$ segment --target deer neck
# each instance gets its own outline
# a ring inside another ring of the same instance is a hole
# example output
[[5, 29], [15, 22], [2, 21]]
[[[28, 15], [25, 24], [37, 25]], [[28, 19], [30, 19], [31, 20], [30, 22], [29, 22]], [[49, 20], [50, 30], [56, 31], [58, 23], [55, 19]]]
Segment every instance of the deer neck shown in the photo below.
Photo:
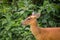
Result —
[[36, 20], [35, 22], [34, 22], [30, 25], [30, 29], [33, 35], [36, 36], [41, 33], [40, 32], [38, 25]]

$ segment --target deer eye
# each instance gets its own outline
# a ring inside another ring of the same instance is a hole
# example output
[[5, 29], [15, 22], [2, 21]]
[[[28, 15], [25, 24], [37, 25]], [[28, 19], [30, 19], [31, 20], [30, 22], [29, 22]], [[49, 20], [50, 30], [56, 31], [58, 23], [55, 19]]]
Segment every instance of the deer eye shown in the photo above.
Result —
[[31, 18], [28, 18], [29, 21]]

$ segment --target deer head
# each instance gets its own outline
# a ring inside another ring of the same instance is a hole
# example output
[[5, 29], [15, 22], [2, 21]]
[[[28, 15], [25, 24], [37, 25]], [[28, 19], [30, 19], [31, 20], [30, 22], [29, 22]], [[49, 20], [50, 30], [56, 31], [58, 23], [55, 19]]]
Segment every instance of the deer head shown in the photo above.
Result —
[[22, 23], [24, 25], [30, 25], [34, 23], [37, 19], [38, 17], [39, 19], [40, 15], [39, 13], [35, 14], [34, 13], [33, 11], [32, 14], [33, 15], [31, 15], [25, 19]]

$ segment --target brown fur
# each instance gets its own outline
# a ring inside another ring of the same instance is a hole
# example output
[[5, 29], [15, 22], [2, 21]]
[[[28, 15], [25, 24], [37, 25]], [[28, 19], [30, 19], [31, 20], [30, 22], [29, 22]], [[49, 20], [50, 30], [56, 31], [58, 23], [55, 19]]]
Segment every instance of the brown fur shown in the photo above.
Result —
[[[36, 40], [60, 40], [60, 28], [42, 28], [38, 27], [37, 20], [36, 20], [38, 16], [36, 15], [32, 15], [30, 16], [25, 20], [22, 22], [22, 24], [27, 25], [27, 24], [30, 25], [30, 29], [33, 35], [35, 36]], [[29, 18], [30, 18], [30, 19], [29, 20]]]

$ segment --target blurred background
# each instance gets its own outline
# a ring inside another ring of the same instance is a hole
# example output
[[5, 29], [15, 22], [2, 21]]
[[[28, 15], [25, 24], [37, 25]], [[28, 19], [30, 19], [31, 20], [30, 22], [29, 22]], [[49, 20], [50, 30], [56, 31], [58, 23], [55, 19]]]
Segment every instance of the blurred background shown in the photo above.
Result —
[[38, 12], [42, 15], [39, 17], [41, 18], [37, 19], [38, 23], [39, 26], [44, 28], [47, 27], [60, 27], [60, 0], [0, 0], [0, 40], [36, 40], [34, 36], [32, 34], [29, 28], [29, 26], [27, 27], [21, 25], [21, 21], [28, 17], [30, 14], [31, 16], [31, 14], [33, 11]]

